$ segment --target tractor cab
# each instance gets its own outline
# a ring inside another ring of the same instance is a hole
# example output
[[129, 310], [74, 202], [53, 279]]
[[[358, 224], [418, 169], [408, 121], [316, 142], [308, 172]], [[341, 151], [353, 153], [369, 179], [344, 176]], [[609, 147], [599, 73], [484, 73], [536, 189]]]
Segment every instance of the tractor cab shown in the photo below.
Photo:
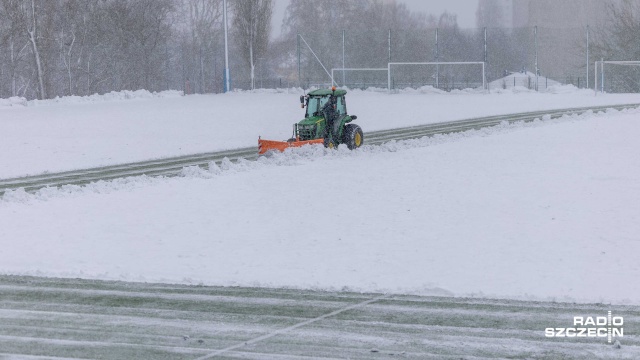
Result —
[[303, 107], [306, 107], [305, 118], [308, 118], [318, 116], [322, 116], [322, 110], [325, 104], [330, 100], [330, 96], [332, 95], [336, 97], [336, 111], [342, 116], [347, 114], [345, 100], [346, 90], [336, 90], [333, 95], [331, 90], [322, 90], [316, 90], [311, 92], [305, 96], [301, 96], [301, 103]]

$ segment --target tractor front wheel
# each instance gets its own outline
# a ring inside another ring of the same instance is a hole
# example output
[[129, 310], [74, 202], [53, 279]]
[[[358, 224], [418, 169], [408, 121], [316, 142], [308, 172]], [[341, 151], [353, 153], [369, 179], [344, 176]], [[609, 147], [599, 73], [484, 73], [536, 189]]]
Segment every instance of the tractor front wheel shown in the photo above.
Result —
[[324, 139], [324, 147], [327, 148], [332, 149], [337, 148], [337, 145], [334, 140], [331, 140], [326, 137]]
[[363, 143], [364, 138], [362, 129], [358, 125], [354, 124], [346, 124], [343, 135], [343, 143], [345, 143], [350, 150], [352, 150], [360, 147]]

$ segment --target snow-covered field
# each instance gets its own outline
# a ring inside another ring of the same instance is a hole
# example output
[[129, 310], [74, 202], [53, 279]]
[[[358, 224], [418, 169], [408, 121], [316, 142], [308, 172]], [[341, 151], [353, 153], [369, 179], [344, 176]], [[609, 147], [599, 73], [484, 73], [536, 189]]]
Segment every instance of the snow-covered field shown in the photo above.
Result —
[[[32, 196], [19, 191], [6, 194], [0, 202], [0, 273], [209, 284], [458, 295], [629, 303], [640, 304], [640, 263], [640, 204], [639, 109], [499, 126], [491, 129], [363, 148], [356, 151], [328, 151], [321, 147], [302, 148], [255, 162], [225, 163], [210, 170], [185, 169], [183, 177], [164, 179], [142, 177], [60, 189], [45, 189]], [[252, 145], [259, 135], [286, 139], [288, 126], [301, 114], [295, 94], [278, 93], [242, 94], [138, 99], [99, 102], [21, 105], [0, 108], [2, 132], [2, 176], [29, 173]], [[364, 131], [510, 112], [640, 101], [637, 95], [609, 95], [594, 97], [593, 93], [549, 94], [524, 93], [436, 95], [410, 91], [394, 95], [356, 91], [346, 100]]]
[[[243, 147], [257, 146], [258, 135], [268, 139], [283, 140], [291, 136], [292, 124], [304, 117], [297, 98], [302, 92], [294, 90], [268, 90], [252, 94], [244, 92], [216, 95], [199, 95], [183, 97], [177, 92], [166, 92], [154, 94], [144, 91], [114, 93], [81, 98], [75, 97], [29, 102], [19, 99], [0, 101], [0, 178], [76, 169]], [[347, 96], [347, 105], [350, 113], [358, 115], [358, 122], [365, 132], [413, 125], [519, 112], [583, 106], [632, 103], [640, 103], [640, 96], [636, 94], [611, 94], [595, 96], [591, 90], [578, 90], [572, 86], [555, 87], [544, 93], [536, 93], [522, 88], [494, 91], [490, 94], [471, 92], [444, 93], [429, 87], [418, 90], [407, 90], [391, 96], [383, 91], [352, 91]]]

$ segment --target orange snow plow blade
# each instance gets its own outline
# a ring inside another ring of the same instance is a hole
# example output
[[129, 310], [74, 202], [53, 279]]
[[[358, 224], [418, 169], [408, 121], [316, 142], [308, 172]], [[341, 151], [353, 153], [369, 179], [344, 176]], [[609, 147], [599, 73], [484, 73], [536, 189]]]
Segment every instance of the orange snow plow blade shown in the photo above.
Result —
[[261, 155], [265, 153], [270, 150], [276, 150], [282, 152], [286, 149], [290, 147], [300, 147], [304, 145], [311, 144], [323, 144], [324, 140], [322, 138], [318, 139], [303, 141], [284, 141], [264, 140], [259, 138], [258, 145], [258, 154]]

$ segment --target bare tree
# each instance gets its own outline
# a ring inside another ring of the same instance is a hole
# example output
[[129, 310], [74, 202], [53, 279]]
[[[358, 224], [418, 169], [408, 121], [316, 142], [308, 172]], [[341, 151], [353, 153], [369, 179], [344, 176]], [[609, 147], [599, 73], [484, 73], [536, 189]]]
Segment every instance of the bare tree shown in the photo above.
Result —
[[65, 0], [60, 5], [63, 10], [59, 14], [55, 40], [58, 46], [60, 59], [64, 68], [64, 76], [66, 79], [66, 95], [73, 95], [77, 93], [77, 77], [76, 73], [80, 68], [79, 64], [82, 60], [88, 30], [87, 19], [92, 9], [92, 2], [85, 0]]
[[44, 79], [44, 70], [40, 54], [39, 45], [38, 21], [39, 11], [37, 11], [35, 0], [32, 0], [28, 3], [21, 3], [21, 10], [24, 15], [24, 19], [23, 21], [25, 30], [27, 34], [32, 50], [36, 67], [39, 96], [40, 99], [46, 99], [47, 95], [45, 90]]
[[200, 91], [206, 93], [206, 87], [207, 69], [205, 65], [207, 54], [213, 53], [213, 46], [216, 40], [218, 25], [220, 23], [222, 15], [222, 0], [188, 0], [188, 11], [189, 27], [191, 30], [191, 39], [194, 50], [192, 54], [199, 59], [197, 62], [198, 67]]
[[23, 35], [18, 0], [3, 0], [0, 3], [0, 44], [6, 47], [6, 58], [3, 65], [8, 66], [9, 94], [12, 96], [24, 95], [28, 88], [28, 81], [22, 81], [19, 85], [18, 81], [25, 78], [20, 76], [19, 72], [19, 68], [25, 57], [28, 51], [29, 42]]
[[233, 11], [233, 31], [240, 48], [243, 57], [250, 67], [251, 90], [255, 88], [255, 73], [256, 61], [265, 55], [269, 42], [271, 31], [271, 21], [274, 5], [273, 0], [238, 0], [234, 2]]
[[[15, 54], [15, 47], [16, 41], [24, 36], [24, 38], [30, 46], [34, 66], [36, 70], [37, 94], [38, 98], [43, 99], [47, 98], [44, 81], [44, 66], [40, 51], [40, 47], [41, 39], [39, 35], [39, 17], [40, 13], [39, 4], [36, 4], [36, 0], [3, 0], [4, 19], [5, 17], [10, 24], [8, 28], [8, 43], [11, 50], [11, 67], [14, 71], [12, 75], [12, 81], [15, 81], [15, 64], [16, 58], [21, 56], [24, 47]], [[15, 94], [15, 83], [12, 90]]]

